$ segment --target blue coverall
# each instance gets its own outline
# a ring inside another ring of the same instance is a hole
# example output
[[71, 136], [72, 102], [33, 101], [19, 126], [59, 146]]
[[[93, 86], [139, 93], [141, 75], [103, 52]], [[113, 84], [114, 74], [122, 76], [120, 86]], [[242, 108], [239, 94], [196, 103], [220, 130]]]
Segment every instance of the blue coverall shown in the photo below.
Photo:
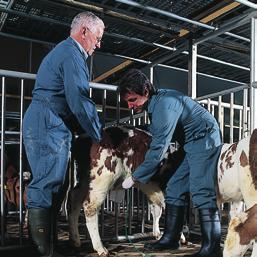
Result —
[[95, 105], [89, 97], [89, 74], [86, 62], [87, 55], [81, 50], [83, 50], [76, 41], [70, 37], [60, 43], [45, 57], [40, 66], [37, 75], [31, 103], [25, 114], [24, 120], [23, 133], [24, 143], [27, 156], [32, 172], [33, 178], [27, 189], [27, 208], [50, 208], [52, 204], [52, 198], [53, 194], [58, 192], [64, 181], [67, 168], [72, 136], [72, 130], [69, 126], [70, 120], [75, 119], [85, 131], [93, 140], [98, 141], [101, 139], [101, 126]]
[[148, 112], [150, 120], [149, 130], [152, 135], [152, 141], [149, 149], [146, 154], [144, 162], [137, 168], [133, 174], [133, 178], [142, 183], [147, 183], [155, 173], [158, 166], [163, 159], [171, 141], [176, 141], [184, 148], [185, 156], [181, 164], [170, 179], [167, 184], [165, 200], [167, 203], [179, 206], [185, 205], [186, 193], [191, 192], [193, 204], [198, 208], [216, 208], [216, 196], [215, 189], [217, 168], [217, 161], [220, 153], [221, 145], [221, 137], [219, 127], [214, 117], [203, 107], [198, 103], [189, 97], [175, 90], [165, 90], [161, 89], [154, 95], [150, 99], [148, 105]]

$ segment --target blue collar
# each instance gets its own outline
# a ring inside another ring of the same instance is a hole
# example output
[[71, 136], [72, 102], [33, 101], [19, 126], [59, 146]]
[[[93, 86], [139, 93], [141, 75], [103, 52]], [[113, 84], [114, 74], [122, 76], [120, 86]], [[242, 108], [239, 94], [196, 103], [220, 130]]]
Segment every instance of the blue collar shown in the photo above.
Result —
[[78, 41], [77, 42], [74, 38], [70, 37], [76, 44], [83, 55], [86, 60], [88, 58], [88, 54], [87, 53]]

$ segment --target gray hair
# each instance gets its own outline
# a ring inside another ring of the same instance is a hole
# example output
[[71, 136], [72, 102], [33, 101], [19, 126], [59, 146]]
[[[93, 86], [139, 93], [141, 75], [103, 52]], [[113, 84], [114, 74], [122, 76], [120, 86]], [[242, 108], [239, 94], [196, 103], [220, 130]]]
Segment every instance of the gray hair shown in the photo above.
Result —
[[78, 14], [74, 17], [72, 22], [71, 25], [71, 34], [77, 33], [83, 25], [94, 31], [96, 26], [105, 27], [103, 21], [97, 16], [91, 12], [89, 12], [85, 11], [87, 12], [82, 12]]

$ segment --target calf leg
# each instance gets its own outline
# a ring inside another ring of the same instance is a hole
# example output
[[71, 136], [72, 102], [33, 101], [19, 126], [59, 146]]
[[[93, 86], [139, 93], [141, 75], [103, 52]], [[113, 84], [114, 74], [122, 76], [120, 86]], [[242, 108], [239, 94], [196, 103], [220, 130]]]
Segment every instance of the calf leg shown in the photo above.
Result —
[[239, 214], [243, 212], [244, 212], [244, 202], [242, 201], [238, 201], [236, 202], [231, 202], [230, 206], [230, 210], [229, 213], [230, 219], [232, 219], [238, 215]]
[[81, 210], [83, 201], [86, 193], [85, 191], [86, 185], [82, 184], [79, 184], [79, 186], [72, 189], [70, 191], [68, 195], [67, 206], [68, 219], [69, 229], [69, 238], [70, 242], [73, 247], [80, 247], [81, 245], [80, 237], [78, 227], [78, 223], [80, 211]]
[[238, 225], [239, 225], [246, 220], [246, 213], [242, 213], [240, 214], [239, 214], [233, 218], [231, 220], [229, 224], [228, 231], [224, 245], [223, 256], [224, 257], [242, 257], [249, 247], [249, 245], [242, 245], [240, 242], [240, 238], [239, 233], [235, 230]]
[[138, 186], [141, 191], [146, 194], [147, 197], [150, 204], [150, 208], [153, 219], [153, 235], [157, 238], [159, 238], [161, 234], [159, 226], [159, 221], [162, 214], [162, 209], [165, 208], [164, 197], [163, 193], [157, 184], [152, 182], [147, 183], [149, 184], [141, 184]]
[[[159, 226], [159, 221], [161, 217], [162, 213], [162, 209], [166, 208], [165, 207], [165, 201], [163, 192], [157, 184], [153, 182], [149, 182], [148, 184], [139, 184], [138, 187], [142, 192], [146, 194], [147, 197], [150, 204], [150, 208], [153, 219], [153, 235], [158, 239], [160, 238], [161, 234]], [[183, 233], [181, 233], [181, 237], [180, 241], [181, 243], [185, 243], [186, 241], [185, 237]]]
[[159, 221], [161, 217], [162, 213], [162, 207], [155, 203], [150, 203], [150, 209], [153, 219], [153, 234], [155, 238], [156, 236], [156, 239], [159, 239], [161, 235], [160, 229], [159, 226]]
[[108, 250], [103, 246], [102, 241], [100, 237], [99, 230], [98, 218], [99, 210], [101, 206], [105, 199], [105, 197], [103, 198], [95, 198], [94, 200], [94, 195], [96, 195], [99, 193], [94, 190], [90, 192], [90, 201], [85, 201], [83, 204], [84, 211], [85, 215], [87, 228], [90, 235], [91, 240], [94, 250], [97, 251], [98, 255], [102, 257], [107, 256], [108, 256]]
[[98, 255], [102, 257], [109, 256], [108, 251], [103, 245], [99, 234], [98, 221], [98, 216], [101, 206], [106, 198], [108, 192], [117, 179], [119, 177], [113, 175], [108, 171], [103, 170], [102, 174], [91, 181], [90, 186], [89, 197], [84, 201], [83, 206], [84, 211], [86, 220], [86, 223], [93, 247], [95, 251], [97, 251]]

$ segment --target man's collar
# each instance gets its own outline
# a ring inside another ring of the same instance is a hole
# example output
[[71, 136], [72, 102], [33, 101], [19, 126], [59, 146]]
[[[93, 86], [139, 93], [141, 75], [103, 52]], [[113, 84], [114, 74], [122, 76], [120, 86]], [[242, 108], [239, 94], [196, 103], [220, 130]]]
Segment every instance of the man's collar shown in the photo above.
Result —
[[87, 53], [78, 41], [71, 37], [78, 46], [80, 50], [83, 54], [85, 57], [86, 60], [88, 58], [88, 54]]

